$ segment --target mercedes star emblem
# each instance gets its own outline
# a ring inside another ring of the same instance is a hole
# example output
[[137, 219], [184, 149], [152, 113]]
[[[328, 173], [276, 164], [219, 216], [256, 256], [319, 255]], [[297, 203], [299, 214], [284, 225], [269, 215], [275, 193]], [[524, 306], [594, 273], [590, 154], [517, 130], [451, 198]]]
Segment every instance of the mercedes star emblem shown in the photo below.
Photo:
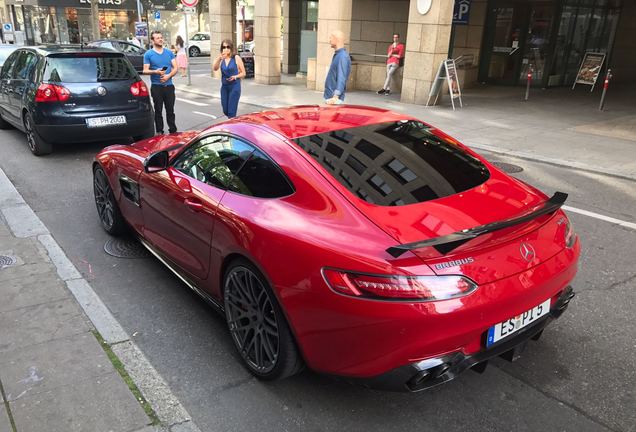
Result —
[[520, 253], [522, 257], [525, 261], [530, 262], [532, 261], [536, 254], [534, 249], [529, 243], [523, 242], [520, 247]]
[[106, 88], [99, 86], [97, 90], [98, 95], [103, 96], [105, 96], [107, 92]]

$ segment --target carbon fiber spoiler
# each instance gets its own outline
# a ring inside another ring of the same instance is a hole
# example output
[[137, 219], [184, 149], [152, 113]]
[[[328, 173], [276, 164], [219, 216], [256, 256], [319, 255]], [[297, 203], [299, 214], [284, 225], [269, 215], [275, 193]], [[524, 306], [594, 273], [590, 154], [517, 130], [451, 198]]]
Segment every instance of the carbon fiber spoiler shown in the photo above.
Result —
[[396, 258], [397, 258], [407, 251], [432, 246], [442, 254], [448, 253], [468, 241], [481, 235], [499, 230], [531, 220], [542, 215], [554, 212], [563, 205], [567, 198], [568, 194], [560, 192], [555, 192], [555, 194], [539, 207], [532, 211], [521, 216], [487, 224], [460, 231], [447, 235], [426, 240], [398, 245], [386, 249], [387, 253]]

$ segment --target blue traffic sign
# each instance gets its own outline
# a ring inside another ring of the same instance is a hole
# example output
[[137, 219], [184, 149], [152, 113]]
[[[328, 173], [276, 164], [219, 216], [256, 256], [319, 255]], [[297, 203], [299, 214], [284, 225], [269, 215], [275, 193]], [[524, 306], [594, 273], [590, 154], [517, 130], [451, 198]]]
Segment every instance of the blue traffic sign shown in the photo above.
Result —
[[11, 23], [4, 23], [3, 26], [3, 31], [6, 32], [13, 32], [13, 27]]
[[455, 0], [453, 18], [453, 24], [468, 25], [469, 21], [470, 7], [470, 0]]
[[157, 21], [161, 19], [160, 11], [158, 9], [156, 12], [155, 10], [154, 17], [156, 21], [157, 19]]

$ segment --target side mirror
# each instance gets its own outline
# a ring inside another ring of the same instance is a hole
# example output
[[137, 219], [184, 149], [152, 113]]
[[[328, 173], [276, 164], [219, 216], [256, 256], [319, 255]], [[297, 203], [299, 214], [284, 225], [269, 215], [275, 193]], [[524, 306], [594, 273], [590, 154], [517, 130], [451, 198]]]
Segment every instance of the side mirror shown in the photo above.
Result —
[[169, 155], [167, 151], [163, 150], [154, 153], [147, 157], [144, 163], [144, 168], [147, 173], [152, 173], [160, 171], [167, 169], [169, 162]]

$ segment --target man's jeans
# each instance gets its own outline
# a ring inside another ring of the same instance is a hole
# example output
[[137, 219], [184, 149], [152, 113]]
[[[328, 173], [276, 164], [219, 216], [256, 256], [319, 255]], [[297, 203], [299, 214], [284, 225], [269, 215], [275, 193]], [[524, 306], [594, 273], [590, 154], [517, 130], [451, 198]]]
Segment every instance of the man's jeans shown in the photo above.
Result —
[[175, 122], [175, 115], [174, 111], [175, 99], [175, 87], [172, 85], [165, 86], [155, 85], [151, 85], [151, 93], [155, 114], [154, 112], [155, 120], [155, 128], [157, 133], [163, 133], [164, 129], [162, 112], [164, 105], [166, 112], [166, 118], [169, 130], [169, 133], [175, 133], [177, 129]]
[[393, 75], [400, 65], [396, 63], [389, 63], [391, 64], [387, 64], [387, 66], [386, 79], [384, 84], [383, 89], [388, 90], [390, 90], [390, 86], [392, 78]]

